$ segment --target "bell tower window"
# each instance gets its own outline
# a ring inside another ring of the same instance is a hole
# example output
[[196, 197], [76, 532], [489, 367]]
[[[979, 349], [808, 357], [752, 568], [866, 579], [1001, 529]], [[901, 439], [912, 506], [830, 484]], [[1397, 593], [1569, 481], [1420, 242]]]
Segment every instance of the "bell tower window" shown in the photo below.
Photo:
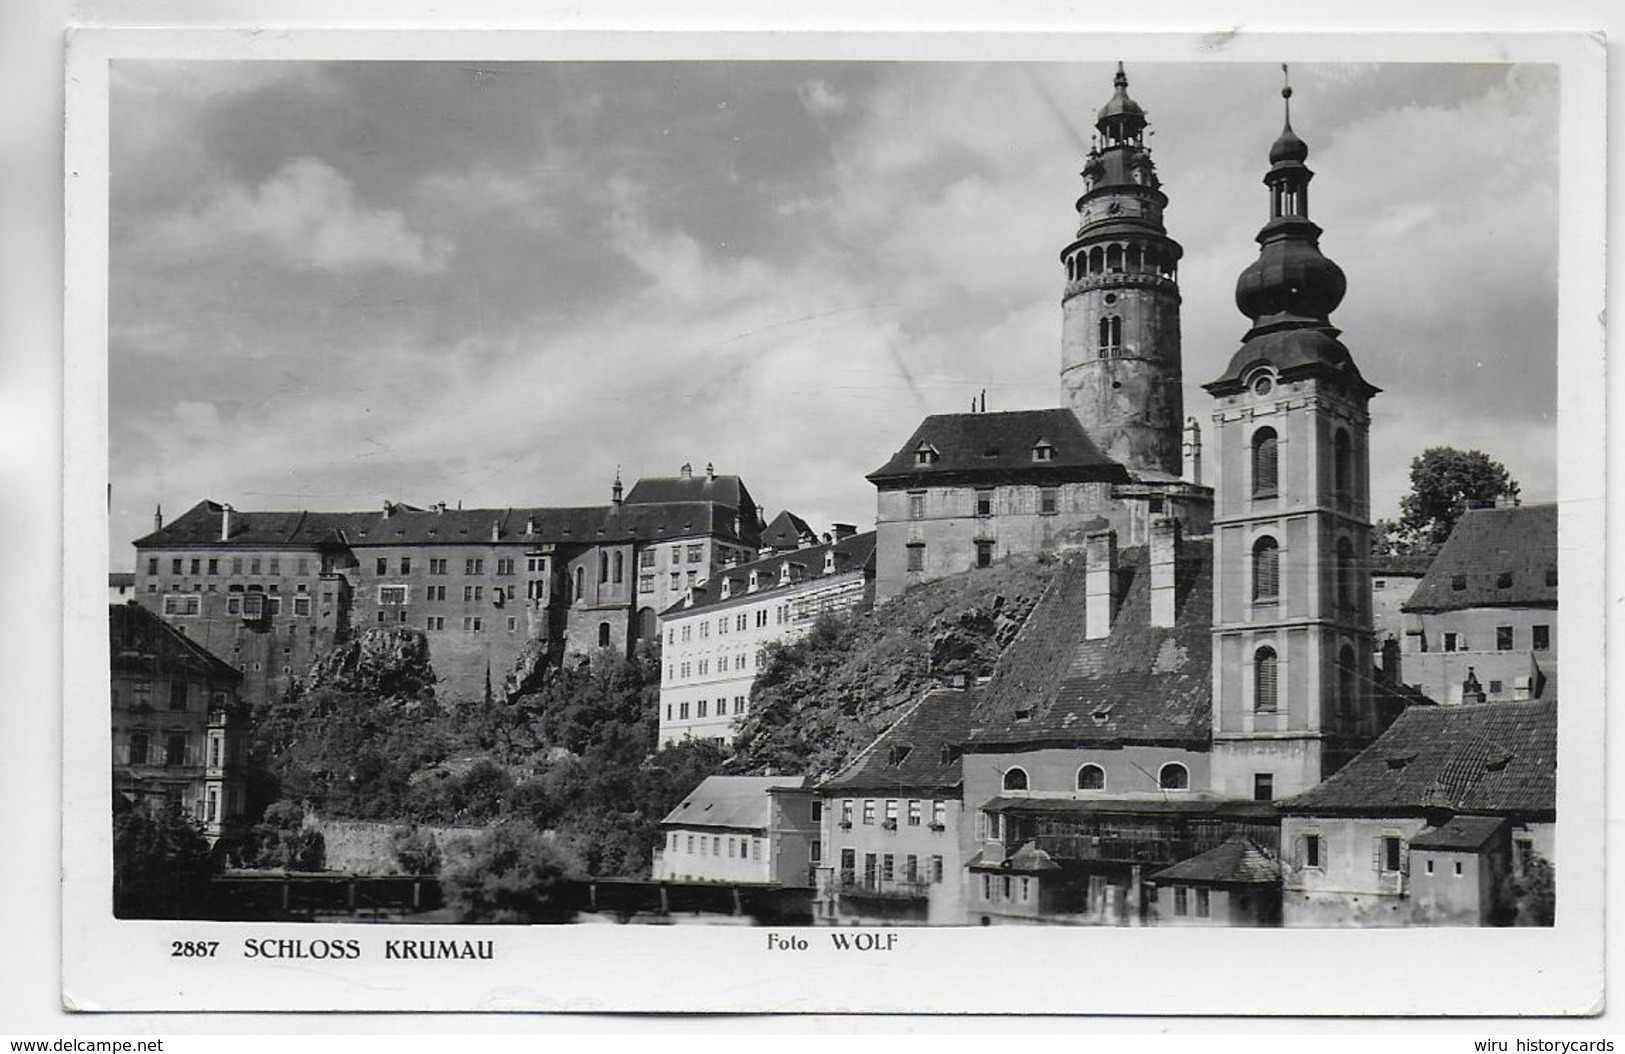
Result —
[[1334, 440], [1334, 478], [1335, 498], [1337, 507], [1345, 509], [1352, 504], [1352, 459], [1351, 446], [1348, 431], [1339, 430]]
[[1277, 601], [1279, 594], [1279, 546], [1274, 538], [1266, 536], [1258, 540], [1253, 546], [1253, 601], [1263, 603]]
[[1254, 658], [1254, 710], [1260, 713], [1274, 713], [1278, 707], [1277, 656], [1273, 649], [1267, 646], [1259, 649]]
[[1120, 352], [1122, 327], [1120, 316], [1112, 315], [1100, 318], [1098, 326], [1098, 345], [1101, 358], [1114, 356]]
[[1253, 485], [1252, 490], [1254, 498], [1276, 497], [1278, 490], [1278, 441], [1274, 428], [1260, 428], [1253, 436], [1252, 450]]

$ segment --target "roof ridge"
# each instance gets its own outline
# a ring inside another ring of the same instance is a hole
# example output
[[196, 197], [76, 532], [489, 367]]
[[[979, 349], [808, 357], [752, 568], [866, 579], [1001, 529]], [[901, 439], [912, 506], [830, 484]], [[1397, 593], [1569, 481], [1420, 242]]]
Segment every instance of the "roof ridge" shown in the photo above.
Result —
[[852, 770], [873, 753], [882, 741], [892, 734], [901, 724], [915, 713], [935, 692], [952, 690], [933, 685], [927, 687], [920, 697], [910, 704], [907, 710], [896, 718], [864, 748], [851, 758], [845, 766], [820, 781], [820, 785], [831, 782]]

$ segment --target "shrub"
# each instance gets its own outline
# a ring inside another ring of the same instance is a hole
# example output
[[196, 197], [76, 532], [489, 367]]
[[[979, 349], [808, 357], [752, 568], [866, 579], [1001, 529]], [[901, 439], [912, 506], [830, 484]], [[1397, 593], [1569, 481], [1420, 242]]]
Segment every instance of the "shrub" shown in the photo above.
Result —
[[440, 872], [442, 861], [439, 845], [433, 836], [415, 827], [395, 829], [391, 837], [391, 847], [398, 865], [404, 873], [412, 875], [436, 875]]
[[575, 914], [565, 883], [579, 871], [572, 856], [528, 824], [508, 821], [474, 838], [460, 856], [446, 867], [442, 882], [446, 900], [460, 923], [569, 923]]

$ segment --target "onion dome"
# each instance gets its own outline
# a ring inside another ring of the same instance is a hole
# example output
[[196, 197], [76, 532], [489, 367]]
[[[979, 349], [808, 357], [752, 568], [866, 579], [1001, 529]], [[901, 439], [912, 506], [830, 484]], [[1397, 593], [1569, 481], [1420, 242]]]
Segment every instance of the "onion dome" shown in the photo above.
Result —
[[1120, 61], [1114, 79], [1115, 92], [1113, 96], [1097, 115], [1097, 126], [1113, 118], [1127, 115], [1144, 119], [1144, 112], [1140, 105], [1129, 97], [1126, 90], [1128, 81], [1123, 65]]

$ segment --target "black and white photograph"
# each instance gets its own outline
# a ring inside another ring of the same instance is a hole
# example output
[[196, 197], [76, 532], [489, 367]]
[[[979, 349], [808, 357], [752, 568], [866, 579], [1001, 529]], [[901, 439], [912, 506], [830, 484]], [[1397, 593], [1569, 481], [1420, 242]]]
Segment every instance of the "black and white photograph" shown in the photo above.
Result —
[[[106, 645], [100, 698], [71, 698], [69, 795], [96, 834], [67, 876], [113, 931], [162, 934], [177, 954], [320, 971], [409, 963], [437, 971], [603, 946], [672, 965], [691, 941], [795, 956], [941, 946], [948, 962], [984, 962], [1030, 940], [1048, 956], [1203, 954], [1358, 929], [1372, 958], [1460, 939], [1509, 969], [1601, 918], [1601, 751], [1574, 742], [1602, 727], [1601, 596], [1584, 549], [1600, 545], [1602, 479], [1577, 487], [1572, 474], [1602, 433], [1601, 400], [1566, 393], [1601, 381], [1601, 335], [1561, 325], [1577, 225], [1565, 170], [1601, 171], [1600, 153], [1573, 154], [1572, 49], [1433, 58], [1280, 38], [1238, 56], [1094, 42], [1018, 53], [688, 53], [303, 57], [108, 50], [102, 69], [106, 215], [81, 218], [105, 265], [91, 383], [106, 392], [87, 477], [105, 468], [105, 596], [76, 621]], [[754, 995], [695, 1002], [625, 991], [603, 1000], [612, 1009], [755, 1009]], [[806, 994], [804, 1009], [897, 1008], [883, 998]]]

